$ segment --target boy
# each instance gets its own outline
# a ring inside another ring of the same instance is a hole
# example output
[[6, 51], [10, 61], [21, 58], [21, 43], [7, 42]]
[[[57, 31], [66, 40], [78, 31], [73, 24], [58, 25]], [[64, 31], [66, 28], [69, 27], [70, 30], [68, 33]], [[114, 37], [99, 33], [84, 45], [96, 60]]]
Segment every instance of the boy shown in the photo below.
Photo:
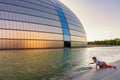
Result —
[[98, 69], [98, 67], [101, 68], [115, 68], [116, 70], [116, 66], [114, 66], [110, 65], [103, 61], [97, 60], [97, 58], [96, 57], [92, 57], [93, 61], [94, 62], [89, 63], [92, 64], [96, 63], [96, 69]]

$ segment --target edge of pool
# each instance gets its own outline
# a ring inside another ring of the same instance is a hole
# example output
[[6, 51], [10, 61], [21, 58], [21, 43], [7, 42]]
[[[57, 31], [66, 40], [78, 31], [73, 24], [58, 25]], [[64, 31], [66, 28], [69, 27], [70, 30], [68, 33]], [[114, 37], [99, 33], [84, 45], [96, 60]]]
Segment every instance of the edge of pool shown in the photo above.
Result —
[[67, 76], [61, 79], [62, 80], [120, 80], [120, 60], [116, 61], [109, 64], [114, 65], [118, 67], [116, 69], [112, 68], [104, 68], [99, 70], [93, 69], [90, 70], [76, 75], [71, 76]]

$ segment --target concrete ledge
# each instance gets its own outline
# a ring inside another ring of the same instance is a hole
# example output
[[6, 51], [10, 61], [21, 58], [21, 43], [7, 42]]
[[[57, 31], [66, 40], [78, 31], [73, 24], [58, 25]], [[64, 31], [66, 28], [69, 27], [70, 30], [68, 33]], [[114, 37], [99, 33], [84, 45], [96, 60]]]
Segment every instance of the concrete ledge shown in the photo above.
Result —
[[116, 61], [116, 62], [110, 64], [117, 66], [117, 69], [111, 68], [104, 68], [99, 70], [93, 69], [83, 73], [70, 77], [65, 78], [62, 80], [120, 80], [120, 61]]

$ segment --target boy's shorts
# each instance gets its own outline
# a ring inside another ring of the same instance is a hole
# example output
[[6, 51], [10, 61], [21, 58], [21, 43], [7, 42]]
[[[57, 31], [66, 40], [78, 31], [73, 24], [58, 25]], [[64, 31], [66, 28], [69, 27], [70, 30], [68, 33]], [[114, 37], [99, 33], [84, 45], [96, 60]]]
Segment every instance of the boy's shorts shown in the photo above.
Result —
[[112, 66], [103, 61], [103, 66], [106, 67], [112, 67]]

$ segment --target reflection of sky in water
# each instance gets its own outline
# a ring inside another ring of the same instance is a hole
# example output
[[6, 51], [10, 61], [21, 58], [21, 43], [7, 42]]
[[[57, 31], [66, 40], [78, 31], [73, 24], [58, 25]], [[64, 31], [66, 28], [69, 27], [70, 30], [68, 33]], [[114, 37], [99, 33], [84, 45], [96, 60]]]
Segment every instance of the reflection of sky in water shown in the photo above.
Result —
[[90, 66], [87, 64], [91, 61], [91, 57], [95, 56], [99, 58], [100, 59], [104, 60], [108, 62], [112, 62], [118, 60], [120, 56], [120, 50], [119, 52], [120, 47], [115, 47], [109, 48], [105, 47], [107, 48], [87, 48], [69, 49], [68, 48], [62, 49], [55, 49], [57, 50], [51, 49], [31, 50], [1, 50], [0, 53], [0, 80], [37, 80], [55, 80], [56, 78], [58, 79], [62, 76], [71, 75], [82, 72], [83, 71], [89, 68], [86, 68]]

